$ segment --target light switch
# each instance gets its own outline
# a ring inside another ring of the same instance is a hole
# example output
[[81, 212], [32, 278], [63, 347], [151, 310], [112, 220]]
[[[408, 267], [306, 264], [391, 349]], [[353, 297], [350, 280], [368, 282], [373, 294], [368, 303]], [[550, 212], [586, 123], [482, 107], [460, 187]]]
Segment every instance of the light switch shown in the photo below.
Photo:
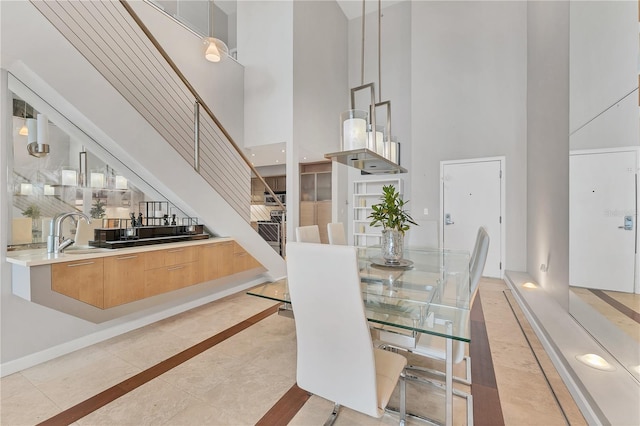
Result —
[[428, 208], [424, 208], [424, 215], [428, 215]]

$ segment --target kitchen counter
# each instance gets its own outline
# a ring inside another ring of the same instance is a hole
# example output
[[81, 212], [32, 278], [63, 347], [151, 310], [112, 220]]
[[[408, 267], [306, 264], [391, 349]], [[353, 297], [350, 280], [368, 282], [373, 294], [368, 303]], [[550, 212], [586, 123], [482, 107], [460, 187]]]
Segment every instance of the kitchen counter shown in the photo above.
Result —
[[196, 295], [206, 296], [239, 278], [244, 279], [262, 274], [266, 269], [232, 238], [218, 238], [196, 240], [115, 249], [80, 247], [70, 247], [58, 255], [46, 253], [46, 249], [41, 249], [7, 252], [7, 259], [12, 269], [12, 293], [20, 298], [97, 324], [181, 298]]
[[115, 249], [97, 248], [86, 246], [72, 246], [68, 248], [60, 254], [48, 253], [46, 248], [39, 249], [21, 250], [7, 252], [7, 262], [16, 265], [28, 267], [80, 260], [128, 254], [140, 253], [152, 251], [168, 249], [178, 247], [186, 247], [198, 245], [209, 244], [216, 242], [234, 241], [232, 238], [224, 237], [215, 237], [206, 239], [160, 244], [155, 244]]

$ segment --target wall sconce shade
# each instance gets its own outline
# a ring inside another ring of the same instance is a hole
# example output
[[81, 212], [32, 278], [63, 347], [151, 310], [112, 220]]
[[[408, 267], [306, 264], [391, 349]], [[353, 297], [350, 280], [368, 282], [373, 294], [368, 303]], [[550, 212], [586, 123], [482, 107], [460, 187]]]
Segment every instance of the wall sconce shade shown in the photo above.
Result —
[[224, 55], [228, 55], [228, 48], [224, 42], [216, 38], [210, 37], [206, 37], [202, 42], [207, 46], [205, 52], [205, 59], [211, 62], [215, 63], [220, 62]]
[[32, 142], [27, 145], [27, 147], [29, 154], [35, 157], [42, 157], [46, 156], [49, 152], [49, 130], [48, 119], [46, 115], [42, 114], [37, 114], [37, 142]]
[[28, 136], [27, 140], [29, 144], [30, 143], [37, 142], [37, 121], [36, 119], [28, 118], [30, 119], [26, 119], [27, 136]]

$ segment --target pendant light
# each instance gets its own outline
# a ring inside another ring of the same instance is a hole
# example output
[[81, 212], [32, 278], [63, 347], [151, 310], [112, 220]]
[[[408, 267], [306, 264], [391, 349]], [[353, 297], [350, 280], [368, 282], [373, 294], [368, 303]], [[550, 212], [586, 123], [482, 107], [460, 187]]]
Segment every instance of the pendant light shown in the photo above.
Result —
[[206, 37], [202, 42], [207, 46], [205, 52], [205, 57], [208, 61], [216, 63], [221, 61], [222, 57], [228, 55], [228, 48], [225, 43], [221, 40], [213, 37]]
[[28, 131], [26, 114], [27, 105], [25, 100], [24, 102], [24, 106], [23, 115], [24, 121], [23, 125], [20, 129], [19, 131], [19, 135], [26, 136], [28, 135]]
[[[400, 145], [391, 133], [391, 104], [390, 100], [382, 101], [381, 70], [381, 0], [378, 0], [378, 77], [379, 93], [377, 102], [374, 82], [364, 83], [365, 58], [366, 10], [366, 0], [362, 0], [361, 65], [361, 74], [360, 85], [350, 89], [350, 109], [340, 114], [341, 150], [337, 152], [325, 154], [326, 158], [360, 169], [364, 173], [404, 173], [408, 171], [400, 166]], [[369, 102], [365, 110], [356, 108], [356, 93], [363, 91], [369, 94]], [[385, 107], [386, 118], [377, 123], [377, 114]]]
[[[205, 59], [211, 62], [216, 63], [221, 61], [223, 57], [228, 55], [228, 48], [226, 44], [221, 40], [217, 38], [213, 37], [205, 37], [202, 42], [207, 46], [205, 50]], [[211, 1], [210, 7], [215, 8], [215, 4]], [[210, 24], [209, 30], [211, 35], [213, 33], [212, 28]], [[213, 13], [212, 15], [212, 22], [213, 20]]]

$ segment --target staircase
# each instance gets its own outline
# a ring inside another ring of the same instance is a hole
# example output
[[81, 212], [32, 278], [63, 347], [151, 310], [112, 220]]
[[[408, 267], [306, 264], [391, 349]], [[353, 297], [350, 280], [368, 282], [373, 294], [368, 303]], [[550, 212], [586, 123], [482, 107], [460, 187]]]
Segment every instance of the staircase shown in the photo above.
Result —
[[[29, 19], [29, 28], [23, 28], [34, 38], [47, 40], [48, 48], [33, 48], [27, 43], [14, 47], [21, 59], [6, 66], [10, 74], [10, 88], [13, 75], [25, 87], [35, 92], [53, 108], [69, 118], [107, 151], [118, 158], [133, 172], [158, 189], [175, 205], [186, 206], [185, 212], [201, 218], [203, 223], [217, 235], [233, 236], [276, 277], [284, 275], [284, 262], [250, 226], [250, 182], [253, 167], [209, 108], [143, 25], [126, 2], [33, 1], [29, 3], [19, 2], [10, 6], [19, 10], [19, 14], [40, 13], [40, 19]], [[125, 134], [120, 127], [129, 129], [136, 118], [126, 111], [132, 109], [146, 121], [137, 135]], [[149, 126], [155, 130], [154, 139], [163, 139], [164, 147], [149, 139]], [[99, 74], [112, 88], [107, 88], [91, 74]], [[86, 70], [86, 60], [94, 67], [92, 71]], [[60, 63], [57, 55], [64, 57], [68, 64]], [[74, 54], [64, 44], [73, 46]], [[124, 101], [128, 106], [117, 106]], [[21, 30], [16, 26], [15, 33]]]

